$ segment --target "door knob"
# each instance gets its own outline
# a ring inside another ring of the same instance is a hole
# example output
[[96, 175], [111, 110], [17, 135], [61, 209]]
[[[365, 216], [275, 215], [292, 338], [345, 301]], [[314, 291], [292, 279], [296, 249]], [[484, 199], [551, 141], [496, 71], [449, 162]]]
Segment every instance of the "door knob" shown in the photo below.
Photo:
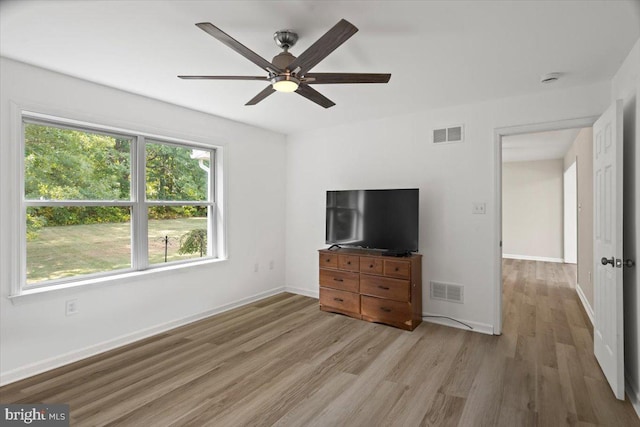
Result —
[[615, 261], [614, 257], [610, 258], [612, 259], [606, 259], [608, 258], [604, 257], [601, 260], [602, 265], [612, 264], [611, 265], [613, 268]]
[[624, 264], [625, 266], [630, 268], [634, 266], [635, 264], [635, 262], [634, 261], [630, 259], [626, 259], [624, 262]]

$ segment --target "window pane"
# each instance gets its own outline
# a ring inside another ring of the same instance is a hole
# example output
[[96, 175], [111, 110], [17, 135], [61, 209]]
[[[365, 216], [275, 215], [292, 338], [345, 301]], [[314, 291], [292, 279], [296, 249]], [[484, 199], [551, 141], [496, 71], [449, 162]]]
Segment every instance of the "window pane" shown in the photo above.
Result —
[[25, 123], [25, 199], [30, 200], [129, 200], [131, 175], [130, 166], [130, 149], [131, 143], [129, 139], [76, 130], [65, 129], [36, 124]]
[[149, 208], [148, 234], [149, 264], [160, 264], [166, 262], [204, 257], [208, 255], [207, 246], [207, 239], [208, 221], [207, 216], [208, 208], [204, 206], [155, 206]]
[[131, 268], [131, 240], [130, 207], [39, 207], [27, 209], [27, 284], [31, 285], [44, 281], [108, 271]]
[[146, 199], [156, 201], [208, 201], [208, 176], [212, 151], [195, 149], [159, 143], [146, 143]]

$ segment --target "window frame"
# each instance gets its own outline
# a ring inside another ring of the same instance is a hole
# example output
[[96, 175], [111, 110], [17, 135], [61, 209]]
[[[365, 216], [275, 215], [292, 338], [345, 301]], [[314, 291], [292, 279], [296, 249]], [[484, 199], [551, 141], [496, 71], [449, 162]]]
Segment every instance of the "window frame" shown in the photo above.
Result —
[[[13, 176], [17, 185], [13, 200], [17, 201], [13, 217], [13, 231], [8, 240], [18, 244], [10, 246], [17, 249], [12, 257], [12, 284], [10, 298], [59, 289], [102, 283], [117, 282], [121, 279], [150, 273], [222, 261], [226, 259], [225, 229], [222, 199], [222, 159], [223, 147], [205, 142], [203, 137], [179, 138], [72, 119], [20, 109], [12, 103], [14, 121], [12, 128], [14, 153], [9, 157], [15, 159]], [[128, 200], [27, 200], [25, 196], [25, 124], [34, 124], [113, 136], [130, 139], [130, 196]], [[27, 269], [26, 218], [27, 208], [43, 206], [67, 207], [74, 206], [108, 206], [129, 207], [131, 211], [131, 268], [112, 270], [27, 284]], [[147, 142], [165, 144], [191, 149], [208, 151], [211, 155], [207, 201], [146, 201], [146, 163], [145, 150]], [[160, 264], [149, 264], [148, 251], [148, 207], [169, 204], [207, 206], [208, 239], [207, 244], [207, 255], [200, 258], [172, 261]]]

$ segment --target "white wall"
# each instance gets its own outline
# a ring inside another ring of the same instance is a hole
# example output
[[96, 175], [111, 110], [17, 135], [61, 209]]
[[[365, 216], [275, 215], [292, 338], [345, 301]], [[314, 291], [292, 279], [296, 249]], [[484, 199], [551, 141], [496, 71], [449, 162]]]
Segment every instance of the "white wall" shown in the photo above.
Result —
[[624, 102], [624, 129], [623, 133], [624, 155], [624, 259], [635, 259], [637, 265], [633, 268], [625, 268], [623, 273], [624, 277], [624, 292], [625, 364], [627, 391], [632, 398], [636, 410], [640, 416], [640, 281], [638, 251], [640, 247], [640, 172], [637, 167], [640, 163], [640, 38], [611, 82], [611, 101], [622, 98]]
[[502, 176], [502, 192], [503, 256], [508, 258], [525, 259], [534, 259], [543, 261], [562, 262], [563, 256], [563, 159], [534, 161], [510, 162], [503, 163]]
[[[284, 284], [285, 154], [285, 139], [282, 135], [69, 77], [2, 58], [0, 64], [0, 290], [0, 372], [4, 383], [163, 329], [182, 319], [191, 319], [229, 305], [282, 289]], [[10, 102], [47, 111], [60, 111], [72, 118], [186, 139], [205, 141], [224, 147], [226, 172], [228, 233], [228, 261], [149, 275], [116, 284], [52, 292], [25, 300], [15, 305], [7, 298], [11, 289], [8, 257], [15, 249], [6, 243], [10, 230], [9, 215], [18, 208], [11, 204], [16, 189], [6, 185], [10, 180], [11, 159], [7, 155], [9, 145], [15, 143], [10, 136]], [[65, 318], [65, 299], [77, 298], [80, 314]], [[255, 262], [260, 263], [260, 272], [254, 273]], [[274, 260], [274, 270], [269, 270], [268, 263]]]
[[582, 128], [564, 158], [564, 169], [568, 169], [575, 161], [577, 168], [578, 236], [577, 234], [578, 246], [577, 279], [576, 288], [588, 314], [592, 317], [594, 304], [593, 297], [593, 289], [592, 272], [594, 267], [593, 242], [593, 128]]
[[577, 212], [578, 208], [577, 187], [577, 161], [574, 161], [568, 169], [564, 171], [563, 180], [563, 205], [564, 219], [563, 223], [564, 239], [564, 249], [563, 254], [565, 263], [577, 264]]
[[[498, 279], [494, 259], [496, 251], [494, 240], [496, 235], [495, 184], [497, 167], [494, 151], [494, 129], [502, 127], [546, 122], [599, 115], [609, 103], [610, 87], [608, 83], [547, 92], [537, 95], [516, 97], [483, 103], [421, 112], [288, 136], [287, 149], [287, 286], [318, 294], [318, 249], [324, 247], [324, 215], [325, 193], [326, 189], [416, 187], [420, 189], [420, 225], [419, 248], [423, 256], [423, 312], [447, 315], [472, 322], [481, 330], [492, 332]], [[428, 300], [428, 280], [437, 280], [465, 285], [465, 305]], [[429, 142], [432, 128], [459, 123], [465, 124], [465, 143], [434, 146]], [[486, 202], [487, 215], [472, 215], [472, 202]]]

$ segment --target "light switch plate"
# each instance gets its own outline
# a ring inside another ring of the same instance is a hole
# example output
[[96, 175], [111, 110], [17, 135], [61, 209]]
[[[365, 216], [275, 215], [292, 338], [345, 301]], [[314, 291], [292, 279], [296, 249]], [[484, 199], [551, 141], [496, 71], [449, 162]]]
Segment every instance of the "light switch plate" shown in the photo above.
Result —
[[475, 214], [486, 214], [486, 203], [482, 202], [474, 202], [472, 206], [472, 213]]

